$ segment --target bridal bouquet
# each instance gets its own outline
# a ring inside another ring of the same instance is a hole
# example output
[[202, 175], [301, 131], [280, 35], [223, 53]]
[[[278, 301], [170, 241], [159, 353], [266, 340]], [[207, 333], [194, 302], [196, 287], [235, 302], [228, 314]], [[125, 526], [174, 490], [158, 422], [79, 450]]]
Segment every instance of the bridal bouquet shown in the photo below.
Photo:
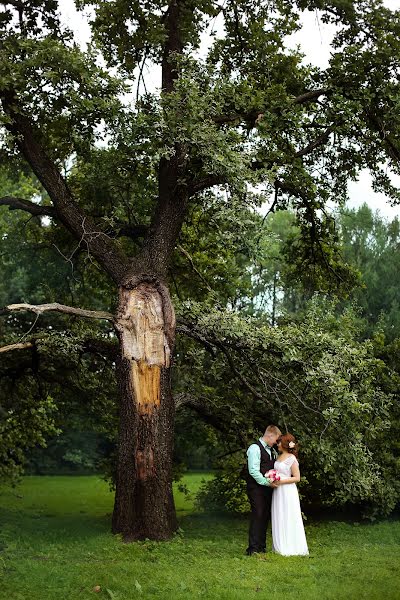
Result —
[[280, 481], [280, 474], [274, 469], [272, 469], [265, 473], [265, 479], [266, 477], [269, 481], [269, 483], [273, 483], [275, 481]]

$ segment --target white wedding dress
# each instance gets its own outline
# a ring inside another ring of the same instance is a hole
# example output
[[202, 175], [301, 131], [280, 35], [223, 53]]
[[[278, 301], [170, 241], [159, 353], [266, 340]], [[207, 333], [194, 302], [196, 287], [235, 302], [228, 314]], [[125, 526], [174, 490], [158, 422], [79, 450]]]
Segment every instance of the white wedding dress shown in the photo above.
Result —
[[[309, 555], [307, 544], [301, 512], [298, 492], [296, 483], [282, 485], [274, 489], [272, 497], [271, 519], [272, 527], [272, 531], [273, 551], [285, 556], [294, 555]], [[281, 479], [286, 479], [291, 477], [291, 466], [298, 460], [292, 455], [283, 461], [275, 461], [274, 469], [279, 472]]]

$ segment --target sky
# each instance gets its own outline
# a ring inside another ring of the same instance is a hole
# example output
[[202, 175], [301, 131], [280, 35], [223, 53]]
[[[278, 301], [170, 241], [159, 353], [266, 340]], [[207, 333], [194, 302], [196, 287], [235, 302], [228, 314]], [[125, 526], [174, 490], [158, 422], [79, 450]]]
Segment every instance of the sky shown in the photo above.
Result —
[[[307, 61], [324, 68], [329, 64], [330, 46], [335, 30], [333, 25], [322, 23], [317, 11], [307, 11], [302, 18], [303, 28], [291, 37], [289, 44], [294, 46], [299, 45]], [[371, 177], [367, 170], [360, 172], [359, 180], [355, 182], [350, 182], [348, 188], [350, 200], [348, 206], [352, 208], [357, 208], [365, 202], [374, 210], [379, 210], [380, 214], [388, 219], [392, 219], [396, 216], [400, 218], [400, 206], [391, 206], [384, 195], [373, 191]], [[83, 13], [77, 12], [73, 0], [62, 0], [60, 3], [63, 20], [75, 33], [77, 40], [84, 46], [90, 39], [90, 29], [87, 16]], [[146, 77], [146, 84], [149, 89], [156, 89], [159, 85], [159, 76], [155, 71], [148, 70]], [[400, 9], [400, 0], [384, 0], [384, 4], [391, 9]], [[218, 31], [218, 21], [212, 24], [213, 29]], [[400, 176], [393, 180], [400, 186]], [[203, 48], [207, 46], [207, 37], [204, 41]]]

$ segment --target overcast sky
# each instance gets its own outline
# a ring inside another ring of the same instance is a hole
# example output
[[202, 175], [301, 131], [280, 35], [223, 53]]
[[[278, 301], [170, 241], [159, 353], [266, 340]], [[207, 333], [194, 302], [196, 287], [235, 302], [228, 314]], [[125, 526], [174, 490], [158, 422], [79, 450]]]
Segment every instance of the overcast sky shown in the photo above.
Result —
[[[308, 61], [323, 68], [328, 65], [330, 54], [330, 46], [335, 30], [334, 26], [322, 23], [317, 11], [307, 12], [302, 17], [303, 26], [302, 30], [291, 37], [291, 44], [300, 46]], [[384, 195], [376, 193], [372, 190], [371, 178], [367, 170], [360, 173], [359, 182], [349, 182], [349, 193], [350, 199], [349, 206], [357, 207], [366, 202], [374, 210], [379, 210], [382, 215], [390, 219], [396, 216], [400, 217], [400, 206], [392, 207], [387, 201]], [[87, 16], [76, 11], [74, 0], [62, 0], [60, 4], [63, 18], [66, 24], [75, 31], [77, 38], [82, 45], [90, 40], [90, 30]], [[159, 86], [158, 73], [148, 71], [146, 78], [147, 88], [154, 89]], [[392, 9], [400, 9], [400, 0], [385, 0], [383, 4]], [[215, 21], [212, 25], [214, 30], [218, 31], [219, 23]], [[397, 178], [398, 183], [400, 187], [400, 178]], [[207, 39], [204, 44], [207, 45]]]

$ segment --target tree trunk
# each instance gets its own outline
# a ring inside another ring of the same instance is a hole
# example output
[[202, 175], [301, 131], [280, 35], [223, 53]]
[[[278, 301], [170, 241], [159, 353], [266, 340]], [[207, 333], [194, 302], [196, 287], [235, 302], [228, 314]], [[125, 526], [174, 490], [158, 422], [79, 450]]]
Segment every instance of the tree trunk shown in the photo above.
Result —
[[121, 533], [126, 541], [146, 539], [162, 540], [170, 538], [177, 527], [176, 516], [172, 491], [172, 466], [174, 411], [170, 379], [170, 371], [175, 332], [175, 316], [167, 288], [156, 279], [140, 282], [132, 289], [121, 287], [117, 317], [117, 329], [120, 341], [120, 355], [118, 368], [120, 389], [120, 420], [116, 492], [112, 526], [113, 533]]

